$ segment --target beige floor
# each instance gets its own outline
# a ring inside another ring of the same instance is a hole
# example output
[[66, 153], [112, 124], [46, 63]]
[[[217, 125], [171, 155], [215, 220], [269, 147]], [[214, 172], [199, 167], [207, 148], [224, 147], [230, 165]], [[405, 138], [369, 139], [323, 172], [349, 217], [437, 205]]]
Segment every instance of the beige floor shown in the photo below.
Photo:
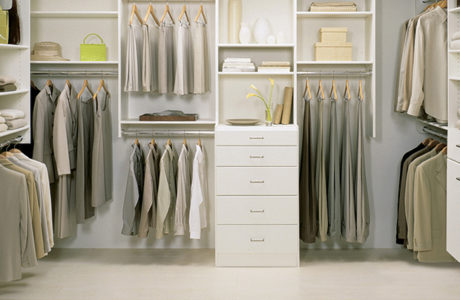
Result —
[[214, 268], [213, 263], [213, 251], [209, 250], [55, 250], [51, 256], [40, 262], [39, 266], [26, 272], [22, 281], [6, 284], [0, 284], [0, 299], [42, 299], [51, 300], [82, 299], [87, 300], [100, 299], [154, 299], [164, 300], [173, 299], [183, 300], [194, 299], [204, 300], [269, 299], [315, 299], [415, 299], [419, 300], [426, 299], [460, 299], [460, 264], [436, 265], [424, 265], [414, 262], [409, 253], [399, 250], [309, 251], [301, 252], [301, 268], [260, 268], [256, 269], [238, 268]]

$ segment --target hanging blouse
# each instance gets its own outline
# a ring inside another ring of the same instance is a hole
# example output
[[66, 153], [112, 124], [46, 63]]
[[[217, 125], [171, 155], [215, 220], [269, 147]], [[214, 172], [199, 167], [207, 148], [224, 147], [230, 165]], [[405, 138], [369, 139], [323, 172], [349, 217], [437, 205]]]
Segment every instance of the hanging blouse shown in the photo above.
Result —
[[160, 94], [165, 94], [173, 92], [174, 88], [175, 70], [174, 29], [175, 28], [171, 25], [163, 22], [160, 26], [159, 30], [158, 47], [158, 89]]
[[196, 94], [203, 94], [209, 91], [209, 57], [207, 39], [207, 25], [203, 23], [199, 22], [194, 22], [194, 25], [192, 29], [193, 41], [193, 80], [194, 84], [193, 93]]
[[189, 222], [190, 230], [190, 239], [201, 239], [201, 231], [207, 227], [207, 206], [208, 190], [207, 179], [208, 181], [206, 159], [204, 151], [201, 146], [197, 145], [195, 156], [193, 163], [193, 170], [191, 192], [191, 198]]
[[189, 94], [193, 92], [193, 53], [191, 37], [190, 26], [186, 20], [183, 18], [178, 26], [177, 35], [177, 46], [176, 51], [177, 55], [176, 64], [176, 68], [174, 86], [174, 93], [177, 95], [185, 95]]
[[178, 162], [177, 189], [177, 196], [175, 210], [175, 216], [174, 229], [175, 235], [185, 235], [186, 225], [187, 225], [186, 221], [187, 211], [189, 211], [190, 203], [191, 184], [190, 151], [187, 145], [183, 144], [179, 157]]
[[158, 89], [158, 69], [157, 65], [158, 33], [158, 26], [154, 24], [144, 24], [142, 27], [143, 32], [142, 65], [142, 90], [145, 92], [156, 92]]
[[337, 118], [338, 120], [337, 111], [337, 101], [333, 100], [331, 102], [330, 117], [329, 151], [328, 182], [328, 193], [327, 197], [328, 213], [328, 220], [329, 226], [328, 233], [330, 237], [340, 236], [341, 222], [341, 197], [340, 174], [341, 167], [340, 162], [341, 153], [339, 151], [339, 147], [340, 141], [338, 137]]
[[142, 37], [140, 31], [140, 26], [133, 24], [128, 26], [126, 57], [125, 84], [124, 89], [127, 92], [134, 92], [139, 91], [140, 80], [142, 74], [140, 74], [141, 70], [142, 69], [138, 66], [143, 62], [139, 62], [142, 52], [140, 51], [141, 47], [138, 47], [138, 41], [140, 42]]

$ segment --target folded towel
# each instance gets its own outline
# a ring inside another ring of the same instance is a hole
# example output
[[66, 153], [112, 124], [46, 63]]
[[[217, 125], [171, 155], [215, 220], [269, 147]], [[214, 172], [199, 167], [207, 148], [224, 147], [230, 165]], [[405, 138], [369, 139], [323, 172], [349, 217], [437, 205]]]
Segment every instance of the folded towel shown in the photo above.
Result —
[[1, 117], [0, 118], [0, 124], [5, 124], [6, 122], [5, 118]]
[[455, 40], [451, 41], [451, 43], [450, 48], [454, 50], [460, 50], [460, 40]]
[[4, 132], [8, 130], [8, 126], [5, 124], [0, 124], [0, 132]]
[[9, 84], [15, 84], [16, 82], [17, 81], [13, 78], [4, 76], [0, 76], [0, 86], [6, 85]]
[[4, 117], [7, 120], [21, 119], [25, 118], [25, 115], [23, 111], [15, 109], [3, 109], [5, 110], [0, 110], [0, 116]]
[[21, 128], [27, 125], [27, 123], [25, 119], [17, 119], [13, 120], [7, 120], [6, 125], [8, 125], [8, 129], [11, 130]]
[[453, 34], [452, 41], [456, 40], [460, 40], [460, 32], [457, 32]]
[[14, 84], [5, 84], [7, 85], [0, 86], [0, 92], [9, 92], [16, 91], [17, 89], [16, 85]]
[[313, 12], [356, 12], [357, 10], [357, 5], [353, 2], [320, 2], [322, 3], [313, 2], [310, 7], [310, 11]]

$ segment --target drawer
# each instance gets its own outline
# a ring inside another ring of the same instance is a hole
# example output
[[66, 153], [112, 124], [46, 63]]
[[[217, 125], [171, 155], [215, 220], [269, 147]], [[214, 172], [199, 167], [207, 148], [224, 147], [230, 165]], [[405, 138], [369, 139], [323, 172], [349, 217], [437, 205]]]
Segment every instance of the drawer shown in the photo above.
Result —
[[456, 260], [460, 261], [460, 217], [459, 219], [460, 211], [460, 164], [450, 160], [448, 160], [447, 185], [447, 250]]
[[265, 130], [226, 130], [222, 131], [216, 130], [215, 141], [216, 145], [221, 146], [263, 146], [267, 145], [280, 146], [298, 146], [298, 130], [275, 130], [271, 131]]
[[218, 167], [216, 170], [216, 194], [221, 196], [240, 195], [246, 196], [257, 195], [291, 195], [295, 196], [298, 195], [298, 168], [294, 167]]
[[460, 130], [455, 128], [450, 128], [448, 132], [448, 157], [453, 160], [460, 163]]
[[269, 196], [261, 197], [236, 197], [218, 197], [216, 207], [216, 222], [220, 225], [239, 225], [243, 224], [274, 225], [294, 225], [298, 224], [299, 217], [298, 210], [298, 197], [273, 197]]
[[234, 167], [239, 166], [245, 167], [252, 166], [285, 166], [296, 167], [298, 164], [298, 148], [295, 146], [267, 146], [263, 147], [257, 146], [248, 146], [244, 147], [240, 146], [217, 146], [215, 156], [216, 166]]
[[216, 262], [217, 266], [297, 266], [299, 258], [299, 247], [298, 226], [294, 225], [219, 225], [216, 229]]

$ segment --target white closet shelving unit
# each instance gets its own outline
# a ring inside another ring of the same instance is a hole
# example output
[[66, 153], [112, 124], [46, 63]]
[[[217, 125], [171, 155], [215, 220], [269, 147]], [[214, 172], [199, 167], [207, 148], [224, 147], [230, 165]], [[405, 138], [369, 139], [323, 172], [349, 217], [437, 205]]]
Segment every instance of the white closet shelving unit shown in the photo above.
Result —
[[[460, 209], [460, 129], [457, 125], [460, 119], [459, 111], [460, 107], [460, 50], [449, 50], [448, 59], [449, 76], [448, 89], [448, 99], [449, 103], [448, 110], [449, 114], [448, 129], [448, 159], [447, 190], [447, 251], [460, 262], [460, 218], [459, 220]], [[453, 34], [460, 31], [460, 7], [458, 7], [456, 0], [448, 0], [448, 44], [449, 46]]]
[[25, 127], [0, 133], [0, 142], [20, 136], [24, 136], [22, 142], [26, 143], [30, 143], [30, 132], [29, 132], [31, 116], [30, 103], [30, 94], [29, 90], [30, 80], [30, 22], [30, 5], [28, 0], [17, 0], [18, 9], [18, 13], [20, 20], [21, 40], [20, 45], [14, 45], [4, 44], [0, 45], [0, 76], [8, 76], [16, 79], [17, 90], [12, 92], [6, 92], [0, 93], [0, 109], [18, 109], [24, 111], [28, 125]]

